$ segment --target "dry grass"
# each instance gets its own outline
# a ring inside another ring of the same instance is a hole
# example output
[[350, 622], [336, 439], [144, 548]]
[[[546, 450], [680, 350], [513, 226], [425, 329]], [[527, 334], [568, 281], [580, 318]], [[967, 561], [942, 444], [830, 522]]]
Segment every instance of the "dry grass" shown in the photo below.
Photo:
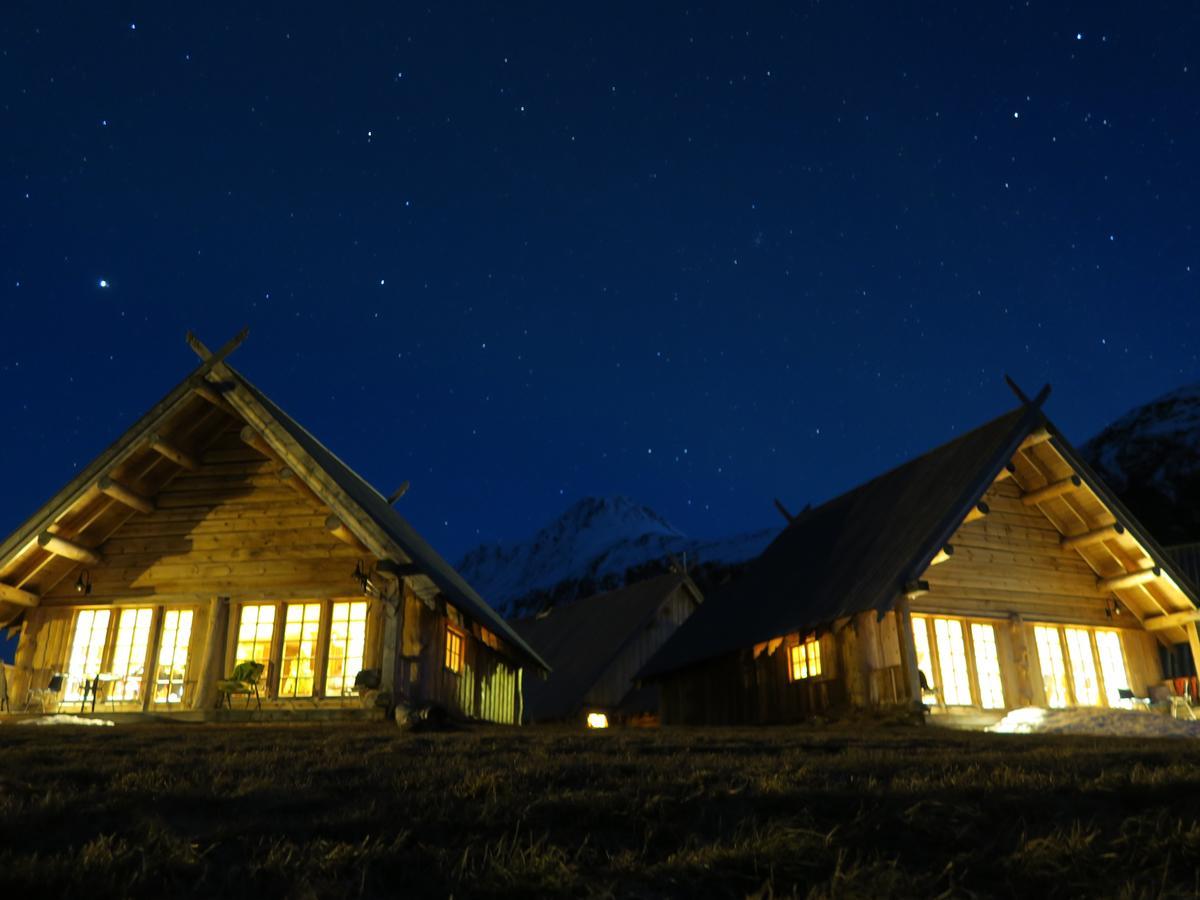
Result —
[[981, 735], [912, 728], [616, 731], [605, 733], [489, 729], [413, 736], [385, 726], [129, 726], [112, 729], [24, 728], [0, 725], [0, 896], [370, 897], [375, 896], [815, 896], [1195, 896], [1200, 885], [1200, 745], [1180, 740], [1138, 741]]

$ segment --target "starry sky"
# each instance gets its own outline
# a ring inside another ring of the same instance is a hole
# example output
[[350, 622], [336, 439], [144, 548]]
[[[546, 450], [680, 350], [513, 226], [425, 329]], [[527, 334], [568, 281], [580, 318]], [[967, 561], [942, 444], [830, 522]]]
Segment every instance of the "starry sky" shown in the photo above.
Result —
[[182, 337], [189, 327], [215, 348], [245, 325], [252, 334], [230, 361], [384, 492], [412, 481], [400, 508], [450, 560], [481, 541], [522, 539], [582, 496], [624, 494], [652, 506], [691, 535], [716, 537], [780, 522], [770, 501], [819, 502], [1012, 406], [1005, 371], [1032, 391], [1051, 381], [1050, 415], [1079, 442], [1130, 407], [1197, 378], [1200, 21], [1191, 5], [1160, 3], [887, 4], [847, 2], [778, 5], [384, 4], [9, 4], [0, 26], [0, 292], [5, 472], [0, 532], [16, 526], [196, 365]]

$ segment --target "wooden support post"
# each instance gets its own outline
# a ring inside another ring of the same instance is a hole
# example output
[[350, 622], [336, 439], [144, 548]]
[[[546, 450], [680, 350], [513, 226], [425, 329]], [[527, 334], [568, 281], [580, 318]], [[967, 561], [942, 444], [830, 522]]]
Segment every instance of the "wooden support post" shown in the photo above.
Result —
[[969, 524], [985, 517], [990, 512], [990, 508], [987, 503], [980, 501], [968, 513], [963, 521], [963, 525]]
[[217, 681], [227, 674], [224, 670], [224, 661], [229, 615], [229, 599], [225, 597], [214, 597], [210, 602], [199, 675], [193, 696], [191, 707], [196, 710], [205, 710], [213, 707], [216, 694], [215, 686]]
[[1084, 548], [1110, 539], [1125, 533], [1125, 529], [1121, 524], [1117, 523], [1093, 530], [1070, 536], [1063, 537], [1060, 541], [1060, 546], [1067, 550]]
[[1193, 661], [1194, 672], [1200, 675], [1200, 634], [1197, 629], [1197, 625], [1195, 620], [1186, 626], [1186, 630]]
[[97, 487], [100, 492], [114, 500], [138, 512], [149, 514], [156, 508], [153, 500], [114, 480], [108, 476], [103, 476], [98, 480]]
[[148, 443], [151, 448], [166, 459], [192, 472], [199, 468], [199, 462], [196, 457], [157, 434], [153, 434], [148, 437]]
[[324, 507], [326, 505], [291, 468], [285, 467], [278, 471], [279, 478], [290, 488], [298, 494], [316, 505]]
[[253, 448], [261, 454], [269, 458], [275, 458], [276, 455], [269, 445], [259, 432], [247, 424], [240, 432], [240, 437], [242, 441]]
[[102, 561], [102, 557], [94, 550], [61, 537], [48, 531], [43, 531], [38, 538], [38, 546], [50, 553], [79, 562], [91, 565], [97, 565]]
[[[26, 615], [22, 624], [13, 664], [13, 678], [9, 684], [10, 704], [19, 703], [24, 704], [27, 697], [28, 688], [35, 686], [33, 680], [35, 675], [34, 664], [38, 656], [38, 638], [43, 622], [42, 618], [35, 612]], [[42, 664], [47, 667], [58, 667], [58, 661], [43, 659]]]
[[402, 649], [403, 621], [405, 602], [405, 579], [398, 578], [393, 601], [384, 600], [384, 615], [383, 642], [381, 656], [381, 691], [390, 694], [392, 708], [397, 704], [403, 679], [400, 669], [403, 663]]
[[1178, 612], [1147, 617], [1141, 620], [1143, 627], [1149, 631], [1159, 631], [1176, 627], [1193, 625], [1200, 620], [1200, 610], [1193, 609]]
[[34, 607], [38, 605], [41, 598], [37, 594], [14, 587], [4, 583], [0, 582], [0, 601], [24, 607]]
[[1082, 485], [1082, 480], [1077, 474], [1049, 484], [1041, 488], [1023, 494], [1021, 500], [1024, 506], [1033, 506], [1079, 489]]
[[906, 594], [902, 594], [895, 604], [896, 629], [899, 645], [902, 675], [907, 695], [908, 704], [914, 712], [924, 712], [924, 707], [920, 685], [920, 676], [918, 668], [909, 598]]
[[1014, 678], [1017, 695], [1011, 705], [1016, 709], [1032, 705], [1033, 699], [1029, 652], [1024, 629], [1024, 622], [1020, 614], [1012, 613], [1009, 620], [1009, 636], [1012, 649], [1012, 658], [1015, 665]]
[[161, 607], [155, 611], [151, 636], [147, 646], [143, 669], [144, 682], [142, 701], [142, 712], [148, 712], [154, 702], [156, 687], [159, 649], [166, 611]]
[[353, 533], [345, 525], [337, 515], [329, 515], [325, 521], [325, 528], [332, 536], [363, 553], [369, 552]]
[[1158, 578], [1161, 574], [1161, 569], [1157, 566], [1112, 577], [1097, 579], [1097, 588], [1104, 592], [1120, 590], [1145, 584]]

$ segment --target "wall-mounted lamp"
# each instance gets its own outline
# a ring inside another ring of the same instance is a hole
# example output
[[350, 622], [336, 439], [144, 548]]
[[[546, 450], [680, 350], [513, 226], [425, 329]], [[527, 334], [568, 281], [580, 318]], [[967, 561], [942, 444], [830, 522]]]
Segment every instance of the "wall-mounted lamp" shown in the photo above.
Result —
[[359, 586], [361, 593], [365, 596], [370, 596], [374, 587], [371, 578], [372, 573], [365, 568], [361, 560], [356, 563], [356, 567], [353, 574], [353, 578]]
[[77, 593], [88, 595], [92, 594], [92, 582], [90, 572], [85, 568], [79, 575], [75, 584], [75, 589]]

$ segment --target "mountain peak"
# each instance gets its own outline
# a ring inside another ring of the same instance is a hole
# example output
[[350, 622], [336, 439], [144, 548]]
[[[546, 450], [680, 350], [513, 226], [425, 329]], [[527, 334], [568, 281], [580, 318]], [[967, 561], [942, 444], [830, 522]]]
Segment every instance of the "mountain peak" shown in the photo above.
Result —
[[508, 616], [523, 611], [522, 599], [569, 581], [620, 580], [628, 569], [656, 560], [682, 555], [714, 561], [741, 562], [759, 553], [776, 531], [772, 529], [723, 541], [694, 541], [654, 509], [621, 495], [583, 497], [524, 542], [483, 544], [466, 553], [457, 569], [492, 605]]

